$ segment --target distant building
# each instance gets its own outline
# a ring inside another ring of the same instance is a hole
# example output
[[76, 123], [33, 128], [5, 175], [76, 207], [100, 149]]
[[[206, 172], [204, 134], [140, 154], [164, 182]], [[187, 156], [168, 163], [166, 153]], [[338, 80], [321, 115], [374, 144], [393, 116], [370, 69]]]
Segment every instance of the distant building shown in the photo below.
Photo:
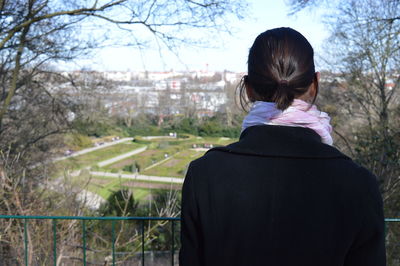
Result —
[[[62, 72], [62, 75], [72, 77], [76, 84], [72, 85], [69, 81], [50, 86], [55, 92], [60, 91], [69, 95], [77, 101], [84, 102], [89, 102], [95, 99], [99, 101], [108, 109], [110, 114], [122, 116], [134, 116], [142, 112], [144, 113], [168, 115], [178, 115], [183, 114], [189, 109], [196, 112], [197, 116], [212, 116], [217, 112], [222, 110], [228, 99], [225, 87], [229, 84], [236, 84], [242, 77], [244, 73], [238, 73], [226, 71], [222, 72], [209, 71], [205, 70], [177, 72], [172, 70], [163, 72], [139, 71], [111, 71], [101, 72], [80, 70], [82, 71]], [[83, 89], [81, 92], [78, 88], [80, 85]], [[92, 94], [85, 94], [87, 90]]]

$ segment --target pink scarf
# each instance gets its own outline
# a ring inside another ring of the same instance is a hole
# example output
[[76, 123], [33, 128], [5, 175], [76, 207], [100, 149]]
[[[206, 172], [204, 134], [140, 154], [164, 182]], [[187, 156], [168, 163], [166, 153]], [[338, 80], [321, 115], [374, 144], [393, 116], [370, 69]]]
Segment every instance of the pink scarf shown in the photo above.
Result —
[[310, 128], [320, 135], [322, 142], [329, 145], [334, 144], [331, 136], [332, 128], [330, 124], [330, 118], [328, 114], [317, 109], [317, 107], [299, 99], [295, 99], [292, 104], [286, 110], [282, 111], [276, 108], [275, 103], [271, 102], [256, 101], [253, 105], [250, 111], [243, 121], [242, 127], [242, 131], [248, 127], [261, 124], [303, 127]]

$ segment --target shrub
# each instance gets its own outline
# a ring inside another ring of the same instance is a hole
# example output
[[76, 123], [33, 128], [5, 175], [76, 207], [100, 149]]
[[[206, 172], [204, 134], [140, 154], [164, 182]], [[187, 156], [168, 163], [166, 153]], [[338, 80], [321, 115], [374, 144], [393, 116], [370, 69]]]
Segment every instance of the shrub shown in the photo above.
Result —
[[110, 172], [113, 173], [118, 173], [119, 171], [119, 169], [115, 168], [111, 168]]

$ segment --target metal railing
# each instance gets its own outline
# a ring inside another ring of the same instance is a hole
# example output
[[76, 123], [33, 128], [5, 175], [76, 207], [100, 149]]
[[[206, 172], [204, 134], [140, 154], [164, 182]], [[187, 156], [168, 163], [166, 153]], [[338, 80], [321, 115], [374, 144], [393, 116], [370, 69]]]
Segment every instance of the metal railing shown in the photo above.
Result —
[[[111, 247], [112, 261], [111, 265], [116, 266], [116, 251], [115, 247], [116, 235], [116, 221], [136, 221], [140, 223], [141, 253], [141, 265], [145, 265], [145, 222], [156, 221], [165, 221], [170, 222], [171, 241], [170, 245], [171, 265], [175, 265], [174, 254], [175, 256], [175, 223], [180, 221], [180, 217], [93, 217], [71, 216], [27, 216], [5, 215], [0, 215], [0, 219], [17, 219], [23, 221], [24, 263], [28, 266], [28, 246], [30, 245], [27, 233], [28, 232], [29, 220], [51, 220], [52, 228], [52, 237], [53, 261], [53, 265], [57, 265], [57, 222], [61, 220], [74, 220], [81, 221], [82, 257], [82, 261], [83, 265], [87, 265], [87, 260], [86, 256], [87, 248], [87, 226], [86, 221], [111, 221]], [[385, 235], [388, 231], [388, 227], [390, 223], [400, 223], [400, 218], [385, 218]]]
[[170, 228], [172, 237], [171, 238], [170, 249], [171, 257], [171, 265], [175, 265], [174, 257], [175, 253], [175, 223], [181, 220], [179, 217], [93, 217], [71, 216], [28, 216], [6, 215], [0, 215], [0, 219], [14, 219], [23, 220], [23, 231], [24, 253], [24, 261], [26, 266], [28, 266], [28, 248], [29, 242], [27, 232], [28, 232], [29, 220], [52, 220], [53, 256], [53, 265], [57, 266], [57, 221], [62, 220], [76, 220], [81, 221], [82, 247], [82, 259], [83, 265], [87, 266], [87, 260], [86, 256], [87, 250], [87, 234], [86, 221], [111, 221], [112, 246], [111, 247], [112, 261], [111, 265], [116, 266], [116, 256], [115, 243], [116, 239], [115, 234], [116, 221], [140, 221], [141, 247], [141, 265], [145, 265], [145, 222], [156, 221], [166, 221], [170, 222], [171, 228]]

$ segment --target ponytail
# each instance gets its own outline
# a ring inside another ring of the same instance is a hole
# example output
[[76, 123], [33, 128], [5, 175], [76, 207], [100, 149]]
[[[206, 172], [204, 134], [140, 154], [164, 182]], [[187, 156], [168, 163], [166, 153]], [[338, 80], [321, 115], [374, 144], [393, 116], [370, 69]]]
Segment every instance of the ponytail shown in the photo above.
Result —
[[294, 91], [290, 88], [289, 83], [287, 80], [282, 80], [278, 82], [277, 87], [275, 93], [273, 97], [273, 101], [275, 102], [277, 108], [281, 110], [284, 110], [288, 108], [292, 103], [294, 99], [295, 95], [294, 96]]

